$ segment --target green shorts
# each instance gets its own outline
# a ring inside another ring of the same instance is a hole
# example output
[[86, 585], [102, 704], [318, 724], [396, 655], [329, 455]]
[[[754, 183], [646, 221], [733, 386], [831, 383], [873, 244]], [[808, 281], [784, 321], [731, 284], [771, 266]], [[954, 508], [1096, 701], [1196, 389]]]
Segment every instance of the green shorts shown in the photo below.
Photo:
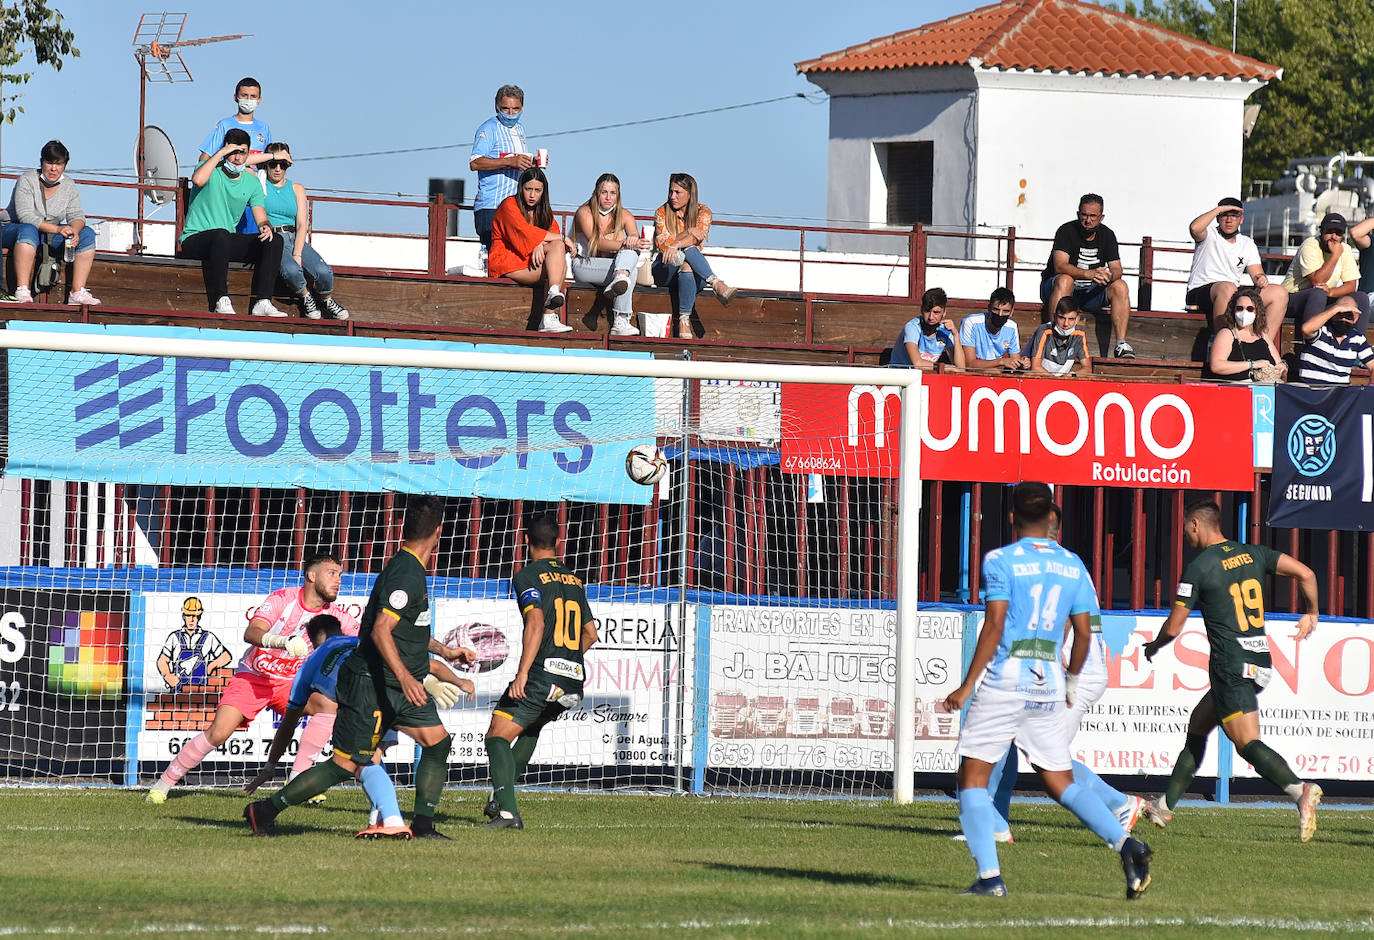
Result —
[[1214, 669], [1209, 671], [1214, 710], [1220, 722], [1224, 723], [1242, 714], [1258, 711], [1258, 694], [1267, 684], [1269, 671], [1265, 669], [1264, 684], [1246, 675], [1244, 663], [1229, 663], [1225, 669]]
[[582, 682], [568, 683], [575, 688], [567, 689], [546, 677], [533, 677], [527, 681], [524, 699], [511, 698], [509, 684], [495, 707], [494, 713], [508, 718], [525, 730], [537, 729], [575, 708], [582, 702]]
[[399, 727], [422, 728], [442, 725], [433, 699], [428, 697], [424, 705], [417, 707], [408, 700], [400, 689], [388, 686], [381, 679], [373, 677], [364, 664], [361, 668], [351, 668], [358, 657], [351, 657], [341, 669], [337, 686], [338, 711], [333, 733], [333, 746], [336, 753], [359, 764], [370, 762], [387, 729]]

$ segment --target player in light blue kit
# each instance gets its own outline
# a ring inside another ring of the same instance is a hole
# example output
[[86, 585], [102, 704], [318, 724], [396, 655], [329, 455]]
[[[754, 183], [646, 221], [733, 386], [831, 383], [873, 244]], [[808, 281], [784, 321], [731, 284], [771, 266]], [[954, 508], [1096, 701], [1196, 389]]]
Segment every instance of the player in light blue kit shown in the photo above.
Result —
[[[966, 894], [998, 896], [1006, 895], [994, 840], [995, 814], [987, 787], [992, 768], [1013, 742], [1025, 753], [1051, 795], [1118, 852], [1126, 879], [1126, 899], [1139, 898], [1149, 886], [1150, 848], [1130, 835], [1095, 792], [1074, 782], [1064, 723], [1064, 709], [1076, 699], [1077, 683], [1091, 646], [1089, 579], [1080, 558], [1047, 537], [1053, 496], [1045, 483], [1022, 482], [1012, 490], [1012, 524], [1019, 540], [984, 556], [986, 617], [964, 682], [945, 699], [948, 709], [958, 711], [973, 697], [958, 740], [960, 822], [979, 875]], [[1066, 617], [1072, 625], [1074, 639], [1066, 675], [1060, 659]]]

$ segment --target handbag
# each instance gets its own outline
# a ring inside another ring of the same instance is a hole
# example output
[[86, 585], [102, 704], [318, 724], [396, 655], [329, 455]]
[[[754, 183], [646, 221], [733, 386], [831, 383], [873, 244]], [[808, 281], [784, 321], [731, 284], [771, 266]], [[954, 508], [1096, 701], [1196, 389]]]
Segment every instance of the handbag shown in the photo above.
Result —
[[1286, 369], [1283, 363], [1257, 362], [1250, 372], [1250, 380], [1256, 384], [1271, 384], [1282, 383], [1286, 376]]

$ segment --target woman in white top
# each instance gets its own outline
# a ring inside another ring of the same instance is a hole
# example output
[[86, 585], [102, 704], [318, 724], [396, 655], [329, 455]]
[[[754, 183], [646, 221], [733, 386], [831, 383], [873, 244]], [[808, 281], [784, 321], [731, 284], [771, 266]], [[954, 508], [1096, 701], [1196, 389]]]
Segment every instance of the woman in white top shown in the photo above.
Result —
[[637, 332], [630, 322], [636, 268], [639, 262], [638, 251], [650, 248], [650, 242], [638, 237], [636, 219], [621, 203], [619, 178], [610, 173], [604, 173], [597, 179], [592, 196], [575, 213], [574, 226], [577, 243], [577, 253], [571, 264], [572, 275], [577, 282], [604, 288], [602, 292], [612, 299], [613, 320], [611, 335], [633, 335]]

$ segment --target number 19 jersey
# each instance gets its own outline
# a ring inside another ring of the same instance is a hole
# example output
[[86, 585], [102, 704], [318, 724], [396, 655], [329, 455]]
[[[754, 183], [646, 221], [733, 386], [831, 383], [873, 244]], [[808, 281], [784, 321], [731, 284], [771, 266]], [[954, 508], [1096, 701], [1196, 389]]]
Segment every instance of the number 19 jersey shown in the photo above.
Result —
[[1225, 540], [1205, 549], [1186, 567], [1176, 593], [1175, 603], [1201, 613], [1211, 650], [1210, 661], [1212, 670], [1234, 671], [1245, 663], [1268, 667], [1271, 663], [1265, 625], [1263, 581], [1275, 572], [1281, 552], [1265, 546]]
[[1064, 670], [1060, 658], [1067, 618], [1072, 614], [1091, 612], [1093, 596], [1091, 580], [1080, 558], [1048, 538], [1025, 538], [990, 552], [984, 557], [985, 601], [1008, 601], [1008, 609], [1001, 640], [981, 685], [1045, 702], [1064, 699]]

